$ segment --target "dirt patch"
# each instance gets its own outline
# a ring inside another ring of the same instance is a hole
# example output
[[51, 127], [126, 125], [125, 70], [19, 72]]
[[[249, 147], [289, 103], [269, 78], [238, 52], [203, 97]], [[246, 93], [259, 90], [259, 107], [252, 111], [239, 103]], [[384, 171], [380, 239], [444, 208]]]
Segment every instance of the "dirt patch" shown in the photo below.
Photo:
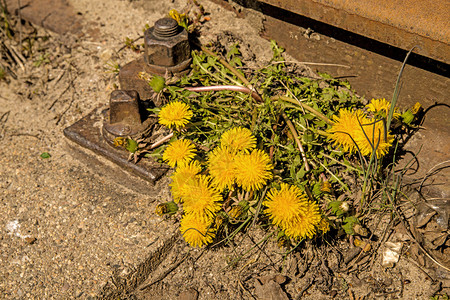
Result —
[[[88, 159], [89, 153], [74, 153], [72, 144], [63, 137], [63, 129], [108, 101], [110, 93], [118, 83], [114, 64], [123, 65], [141, 55], [126, 48], [122, 51], [126, 37], [139, 40], [145, 24], [151, 25], [172, 8], [181, 9], [185, 1], [71, 1], [71, 15], [81, 15], [82, 35], [58, 35], [38, 27], [39, 35], [49, 39], [36, 38], [37, 50], [14, 75], [0, 82], [0, 191], [1, 206], [0, 215], [0, 293], [9, 299], [48, 299], [132, 297], [143, 299], [167, 298], [172, 299], [246, 299], [270, 294], [281, 297], [309, 299], [388, 298], [425, 298], [448, 285], [436, 285], [446, 277], [445, 273], [440, 277], [411, 262], [406, 249], [396, 268], [386, 269], [381, 266], [381, 255], [376, 255], [370, 268], [361, 272], [356, 268], [374, 257], [347, 248], [349, 244], [346, 240], [332, 241], [332, 245], [307, 243], [287, 256], [273, 242], [256, 245], [266, 233], [257, 227], [247, 235], [238, 236], [233, 244], [208, 251], [191, 249], [177, 235], [177, 222], [154, 215], [156, 204], [170, 199], [167, 177], [152, 186], [126, 174], [118, 180], [109, 162]], [[236, 19], [234, 14], [213, 3], [202, 1], [211, 19], [203, 25], [200, 41], [206, 43], [218, 41], [225, 47], [239, 41], [245, 58], [256, 65], [268, 61], [272, 54], [269, 43], [258, 36], [263, 17], [255, 13], [250, 19]], [[377, 237], [382, 238], [383, 228], [389, 233], [393, 227], [385, 220]], [[312, 75], [311, 70], [303, 66], [303, 73]], [[50, 158], [41, 158], [43, 152], [50, 153]]]

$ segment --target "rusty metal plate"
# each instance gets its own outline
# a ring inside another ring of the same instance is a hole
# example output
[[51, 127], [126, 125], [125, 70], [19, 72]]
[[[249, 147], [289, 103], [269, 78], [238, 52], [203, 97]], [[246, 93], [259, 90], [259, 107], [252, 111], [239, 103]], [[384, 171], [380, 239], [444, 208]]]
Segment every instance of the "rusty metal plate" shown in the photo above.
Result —
[[64, 134], [67, 138], [83, 147], [88, 149], [106, 158], [127, 171], [153, 184], [164, 175], [169, 169], [168, 165], [161, 164], [149, 159], [143, 159], [136, 163], [128, 161], [128, 152], [120, 148], [111, 147], [102, 136], [102, 131], [103, 117], [108, 109], [99, 107], [72, 125], [64, 129]]
[[410, 49], [414, 46], [418, 47], [417, 53], [445, 63], [450, 63], [450, 0], [439, 1], [427, 0], [422, 1], [406, 0], [371, 0], [367, 1], [349, 0], [261, 0], [259, 1], [348, 31], [406, 50]]

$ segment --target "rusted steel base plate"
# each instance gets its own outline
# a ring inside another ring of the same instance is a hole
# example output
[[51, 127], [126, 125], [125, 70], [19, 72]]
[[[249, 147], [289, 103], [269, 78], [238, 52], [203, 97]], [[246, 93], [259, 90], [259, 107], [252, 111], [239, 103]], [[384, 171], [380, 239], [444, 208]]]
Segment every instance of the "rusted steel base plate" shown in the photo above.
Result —
[[102, 130], [103, 116], [107, 108], [100, 108], [94, 110], [86, 116], [64, 130], [64, 134], [67, 138], [83, 147], [88, 149], [106, 158], [127, 171], [153, 184], [165, 174], [169, 170], [168, 166], [156, 162], [149, 159], [144, 159], [136, 163], [128, 161], [128, 157], [129, 153], [119, 148], [115, 148], [108, 144], [104, 139], [101, 132]]

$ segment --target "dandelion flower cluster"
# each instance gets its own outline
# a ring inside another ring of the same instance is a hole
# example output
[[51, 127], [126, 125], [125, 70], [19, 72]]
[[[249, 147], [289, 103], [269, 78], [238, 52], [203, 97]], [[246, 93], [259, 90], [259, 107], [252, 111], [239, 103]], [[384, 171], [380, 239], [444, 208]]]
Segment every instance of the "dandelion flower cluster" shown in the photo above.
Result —
[[177, 140], [173, 142], [168, 146], [163, 155], [163, 160], [166, 161], [169, 166], [174, 167], [177, 165], [179, 166], [187, 163], [192, 160], [195, 155], [195, 148], [194, 144], [190, 141], [186, 139], [180, 139], [182, 140]]
[[[201, 247], [212, 242], [218, 229], [223, 221], [220, 216], [225, 215], [218, 212], [222, 209], [223, 197], [222, 192], [226, 189], [232, 190], [235, 186], [240, 186], [245, 191], [256, 191], [260, 189], [272, 178], [270, 158], [264, 151], [256, 149], [256, 139], [249, 129], [238, 127], [229, 130], [222, 135], [220, 145], [209, 153], [206, 163], [206, 169], [202, 171], [202, 163], [197, 160], [193, 160], [195, 156], [195, 147], [193, 143], [186, 139], [177, 140], [169, 145], [163, 155], [163, 160], [176, 169], [171, 176], [172, 181], [170, 185], [174, 203], [182, 203], [184, 215], [180, 224], [180, 230], [187, 243], [194, 247]], [[234, 206], [233, 214], [237, 219], [248, 209], [248, 205], [240, 204]], [[159, 213], [164, 214], [160, 208]]]
[[190, 109], [188, 105], [179, 101], [175, 101], [168, 104], [162, 108], [158, 116], [159, 118], [159, 123], [169, 128], [169, 129], [174, 127], [178, 130], [184, 128], [189, 122], [193, 115], [193, 113]]
[[385, 133], [385, 123], [381, 120], [379, 120], [368, 124], [364, 124], [360, 129], [355, 136], [355, 141], [358, 146], [360, 150], [362, 155], [367, 156], [371, 155], [374, 149], [376, 150], [376, 154], [377, 158], [384, 156], [388, 151], [393, 141], [393, 136]]
[[213, 225], [213, 221], [217, 212], [221, 209], [221, 203], [222, 197], [218, 191], [210, 185], [210, 177], [203, 175], [196, 175], [194, 179], [183, 185], [182, 189], [181, 197], [183, 201], [184, 216], [180, 224], [180, 229], [185, 241], [194, 247], [201, 247], [212, 242], [215, 236], [215, 232], [216, 228]]
[[[378, 119], [368, 118], [361, 110], [352, 111], [345, 109], [340, 109], [338, 116], [333, 116], [333, 126], [328, 130], [329, 138], [333, 140], [335, 146], [341, 146], [343, 151], [351, 153], [358, 151], [360, 151], [362, 155], [367, 156], [371, 155], [375, 149], [377, 158], [384, 156], [388, 151], [393, 141], [393, 136], [390, 134], [385, 132], [385, 126], [384, 119]], [[383, 102], [377, 102], [372, 105], [370, 109], [388, 109], [387, 104]]]
[[[379, 116], [386, 118], [389, 113], [391, 107], [391, 103], [383, 98], [381, 99], [372, 99], [370, 103], [366, 105], [366, 106], [367, 111], [374, 113], [374, 115]], [[394, 118], [397, 118], [401, 115], [395, 110], [397, 110], [395, 107], [393, 115]]]
[[265, 212], [272, 221], [272, 224], [277, 226], [283, 230], [287, 237], [295, 239], [299, 239], [309, 237], [311, 239], [316, 232], [316, 227], [321, 222], [321, 217], [318, 206], [316, 203], [308, 201], [306, 196], [301, 191], [298, 187], [282, 183], [280, 189], [272, 188], [269, 192], [266, 199], [263, 203], [266, 207]]
[[367, 119], [364, 115], [362, 111], [352, 111], [345, 109], [341, 109], [338, 116], [333, 116], [334, 125], [327, 132], [331, 133], [330, 138], [334, 141], [334, 145], [336, 146], [340, 145], [345, 152], [354, 152], [356, 148], [354, 138], [359, 130], [362, 124], [368, 123]]
[[386, 114], [388, 113], [390, 109], [391, 103], [383, 98], [381, 99], [372, 99], [370, 103], [366, 105], [367, 110], [370, 112], [375, 112], [373, 113], [379, 112], [383, 112]]
[[272, 178], [270, 160], [267, 154], [263, 150], [255, 149], [256, 143], [256, 139], [248, 128], [237, 127], [229, 130], [224, 133], [221, 138], [221, 142], [220, 146], [213, 150], [208, 157], [208, 171], [212, 178], [212, 184], [222, 191], [226, 188], [232, 189], [235, 182], [246, 191], [254, 190], [253, 191], [261, 189], [266, 182]]

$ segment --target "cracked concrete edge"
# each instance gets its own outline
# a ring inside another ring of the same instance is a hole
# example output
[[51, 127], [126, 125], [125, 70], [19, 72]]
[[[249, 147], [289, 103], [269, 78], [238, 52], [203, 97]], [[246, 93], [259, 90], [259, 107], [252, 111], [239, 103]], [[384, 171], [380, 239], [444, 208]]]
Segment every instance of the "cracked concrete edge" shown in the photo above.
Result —
[[129, 272], [124, 269], [116, 269], [108, 282], [101, 288], [97, 299], [101, 300], [104, 299], [120, 299], [128, 295], [132, 295], [139, 286], [146, 281], [150, 274], [155, 271], [158, 267], [165, 259], [171, 251], [176, 242], [182, 237], [178, 230], [177, 230], [169, 237], [164, 241], [163, 245], [150, 254], [140, 263], [139, 262], [135, 269]]

